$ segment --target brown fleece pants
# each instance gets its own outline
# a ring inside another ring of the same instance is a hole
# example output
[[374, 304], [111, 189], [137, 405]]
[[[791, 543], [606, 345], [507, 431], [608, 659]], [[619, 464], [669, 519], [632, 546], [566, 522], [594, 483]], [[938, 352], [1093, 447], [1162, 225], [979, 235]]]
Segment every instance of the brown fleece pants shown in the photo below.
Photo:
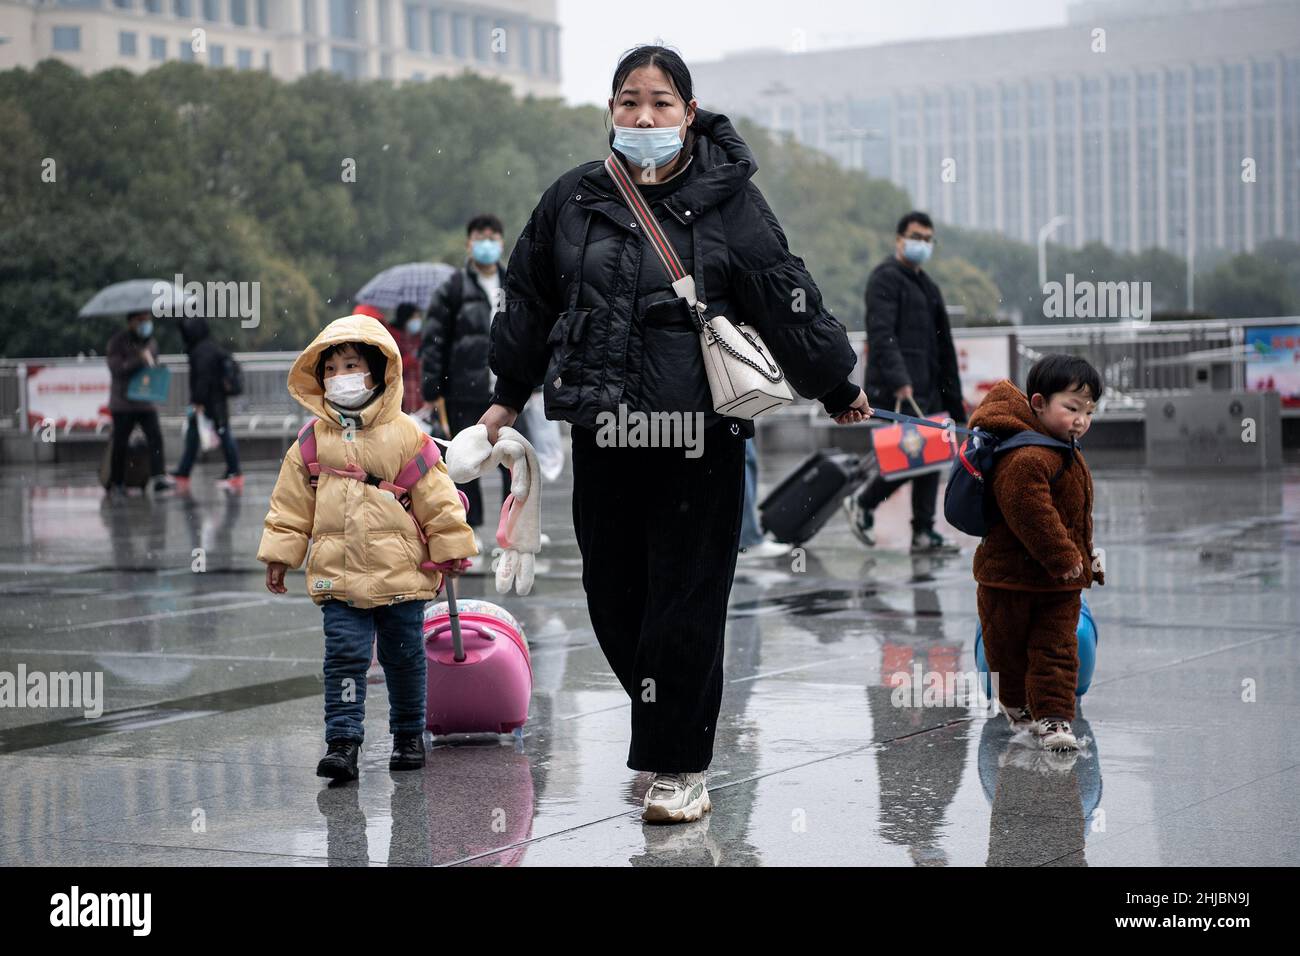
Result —
[[992, 587], [981, 584], [977, 586], [977, 602], [986, 659], [991, 673], [997, 675], [997, 694], [1008, 709], [1027, 705], [1034, 719], [1053, 718], [1074, 719], [1078, 673], [1077, 628], [1081, 605], [1081, 591], [1024, 591]]

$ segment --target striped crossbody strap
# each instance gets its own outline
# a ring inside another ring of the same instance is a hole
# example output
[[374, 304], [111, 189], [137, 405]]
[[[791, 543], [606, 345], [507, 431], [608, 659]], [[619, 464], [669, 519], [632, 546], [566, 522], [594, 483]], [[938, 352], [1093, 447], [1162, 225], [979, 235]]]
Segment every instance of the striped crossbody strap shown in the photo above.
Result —
[[611, 154], [604, 162], [605, 168], [626, 204], [633, 214], [640, 228], [656, 253], [671, 281], [676, 282], [687, 276], [677, 253], [648, 207], [624, 165], [615, 155]]

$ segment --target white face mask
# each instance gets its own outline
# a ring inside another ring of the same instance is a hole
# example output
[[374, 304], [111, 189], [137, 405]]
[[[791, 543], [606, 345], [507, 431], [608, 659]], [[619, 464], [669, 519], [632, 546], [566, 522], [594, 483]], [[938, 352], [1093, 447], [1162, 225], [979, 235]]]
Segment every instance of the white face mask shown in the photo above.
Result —
[[368, 373], [338, 374], [325, 380], [325, 397], [334, 404], [347, 408], [357, 408], [369, 400], [375, 392], [375, 388], [363, 385]]

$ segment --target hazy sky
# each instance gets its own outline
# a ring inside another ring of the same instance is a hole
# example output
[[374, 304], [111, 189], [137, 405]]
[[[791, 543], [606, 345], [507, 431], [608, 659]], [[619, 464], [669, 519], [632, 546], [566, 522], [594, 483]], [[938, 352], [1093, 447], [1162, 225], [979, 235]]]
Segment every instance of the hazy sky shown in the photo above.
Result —
[[562, 94], [571, 103], [593, 102], [604, 107], [618, 56], [630, 47], [659, 39], [680, 52], [687, 63], [717, 59], [729, 52], [760, 47], [791, 48], [801, 40], [807, 51], [903, 40], [1008, 31], [1064, 25], [1067, 0], [830, 0], [660, 0], [650, 3], [612, 3], [595, 0], [558, 0], [561, 40]]

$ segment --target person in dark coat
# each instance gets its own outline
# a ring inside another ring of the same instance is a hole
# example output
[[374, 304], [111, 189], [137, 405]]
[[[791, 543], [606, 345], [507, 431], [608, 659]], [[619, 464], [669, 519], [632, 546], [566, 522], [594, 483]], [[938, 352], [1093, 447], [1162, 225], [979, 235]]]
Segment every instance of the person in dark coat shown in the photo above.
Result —
[[[923, 417], [943, 411], [959, 425], [966, 421], [957, 358], [946, 308], [939, 288], [922, 267], [933, 251], [934, 229], [930, 216], [915, 210], [903, 216], [898, 225], [894, 253], [873, 270], [866, 288], [867, 359], [865, 391], [872, 405]], [[940, 477], [936, 471], [900, 481], [889, 481], [877, 474], [854, 495], [844, 499], [853, 532], [865, 545], [875, 545], [873, 510], [908, 480], [912, 487], [912, 553], [954, 552], [958, 549], [933, 530]]]
[[207, 415], [220, 438], [226, 464], [225, 476], [216, 483], [220, 487], [234, 492], [242, 491], [243, 485], [237, 445], [231, 429], [225, 383], [225, 362], [227, 354], [211, 336], [208, 324], [202, 316], [182, 319], [180, 330], [189, 361], [190, 403], [185, 436], [185, 445], [182, 458], [173, 474], [181, 491], [186, 492], [190, 490], [190, 476], [200, 445], [198, 415]]
[[[422, 396], [428, 409], [439, 397], [445, 401], [448, 424], [453, 435], [477, 423], [490, 404], [494, 377], [488, 365], [490, 331], [494, 315], [499, 309], [506, 271], [500, 264], [505, 228], [497, 216], [483, 213], [470, 219], [466, 226], [466, 259], [462, 267], [435, 291], [424, 322], [420, 352]], [[467, 521], [474, 530], [483, 526], [484, 510], [479, 480], [457, 485], [468, 497]], [[508, 494], [509, 472], [501, 468], [503, 495]]]
[[137, 424], [141, 427], [148, 444], [150, 456], [150, 486], [155, 493], [164, 493], [174, 488], [174, 483], [165, 475], [163, 441], [156, 405], [149, 402], [130, 400], [126, 394], [131, 379], [143, 368], [156, 366], [159, 352], [157, 342], [153, 335], [153, 319], [151, 313], [144, 311], [127, 316], [127, 326], [113, 335], [106, 345], [106, 359], [111, 375], [109, 410], [112, 417], [110, 472], [108, 494], [111, 499], [125, 496], [125, 463], [129, 436]]
[[371, 304], [359, 303], [354, 307], [353, 314], [366, 315], [374, 318], [386, 328], [397, 344], [402, 359], [403, 377], [403, 391], [402, 412], [415, 412], [425, 404], [420, 398], [420, 365], [421, 331], [423, 324], [423, 316], [419, 306], [409, 302], [399, 303], [392, 319], [387, 318], [385, 311]]
[[424, 319], [421, 306], [408, 302], [399, 304], [395, 312], [394, 321], [388, 327], [398, 345], [403, 367], [403, 412], [416, 412], [423, 404], [421, 392], [421, 365], [420, 352]]
[[[481, 419], [494, 442], [499, 427], [512, 424], [535, 386], [543, 384], [546, 417], [572, 423], [573, 517], [583, 563], [582, 578], [594, 632], [616, 676], [631, 699], [632, 735], [627, 766], [654, 774], [644, 798], [643, 819], [659, 822], [693, 821], [712, 807], [703, 776], [711, 761], [723, 686], [723, 635], [741, 528], [744, 485], [744, 440], [753, 434], [752, 422], [722, 417], [713, 410], [700, 343], [685, 297], [679, 297], [603, 166], [603, 158], [570, 169], [546, 190], [515, 245], [506, 282], [504, 307], [492, 325], [490, 363], [497, 377], [491, 406]], [[743, 320], [758, 331], [795, 392], [820, 401], [843, 424], [871, 414], [866, 395], [848, 379], [856, 360], [843, 325], [828, 311], [802, 260], [791, 252], [779, 223], [753, 181], [755, 156], [726, 116], [697, 108], [689, 71], [678, 54], [659, 45], [629, 51], [616, 68], [608, 105], [614, 125], [609, 142], [696, 283], [709, 315]], [[610, 435], [609, 422], [621, 408], [628, 417], [677, 412], [702, 425], [699, 447], [647, 447], [634, 439], [636, 424]]]

